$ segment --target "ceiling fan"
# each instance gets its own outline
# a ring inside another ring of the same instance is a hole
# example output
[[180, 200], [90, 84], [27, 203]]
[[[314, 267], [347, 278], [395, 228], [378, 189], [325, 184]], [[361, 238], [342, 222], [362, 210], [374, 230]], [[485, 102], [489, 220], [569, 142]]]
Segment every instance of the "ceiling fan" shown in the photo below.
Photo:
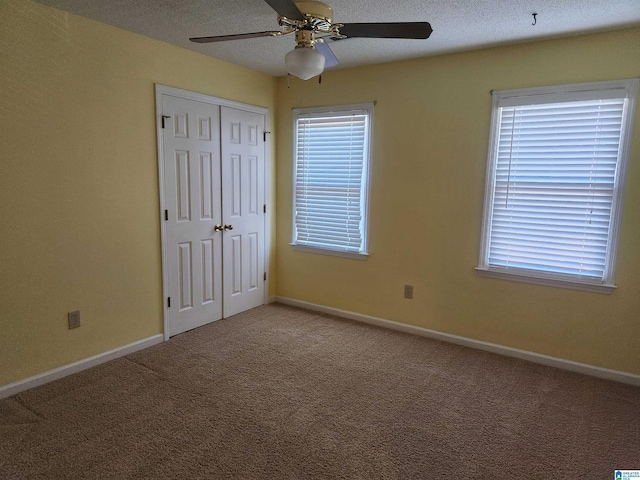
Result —
[[337, 66], [338, 61], [325, 39], [338, 40], [357, 37], [372, 38], [428, 39], [432, 31], [431, 25], [427, 22], [340, 23], [333, 23], [333, 9], [321, 1], [265, 0], [268, 5], [275, 10], [278, 15], [279, 30], [227, 35], [189, 38], [191, 42], [207, 43], [249, 38], [280, 36], [295, 32], [296, 48], [285, 56], [285, 63], [288, 73], [304, 80], [311, 78], [322, 73], [325, 67]]

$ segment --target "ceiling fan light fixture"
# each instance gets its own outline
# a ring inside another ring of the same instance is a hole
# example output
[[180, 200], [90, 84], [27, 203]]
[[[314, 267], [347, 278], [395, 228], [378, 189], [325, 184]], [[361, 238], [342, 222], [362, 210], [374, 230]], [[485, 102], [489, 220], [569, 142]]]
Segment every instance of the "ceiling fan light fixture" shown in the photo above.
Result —
[[313, 47], [299, 46], [285, 55], [285, 65], [288, 73], [304, 80], [307, 80], [322, 73], [325, 66], [325, 56]]
[[333, 8], [318, 0], [264, 0], [278, 15], [278, 23], [280, 30], [189, 38], [190, 41], [198, 43], [209, 43], [248, 38], [273, 37], [295, 33], [296, 48], [285, 56], [285, 65], [288, 73], [301, 79], [306, 80], [321, 74], [325, 69], [338, 65], [338, 60], [325, 40], [327, 38], [338, 40], [349, 38], [370, 38], [427, 39], [433, 31], [429, 22], [395, 22], [333, 23]]

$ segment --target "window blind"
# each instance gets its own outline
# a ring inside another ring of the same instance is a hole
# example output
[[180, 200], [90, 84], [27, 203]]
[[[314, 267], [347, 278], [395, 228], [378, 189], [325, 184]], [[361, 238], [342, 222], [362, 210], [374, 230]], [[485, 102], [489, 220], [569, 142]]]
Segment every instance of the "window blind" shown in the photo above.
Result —
[[488, 246], [488, 266], [544, 272], [592, 281], [603, 281], [606, 277], [608, 253], [610, 247], [613, 202], [615, 197], [618, 162], [620, 155], [625, 103], [625, 98], [602, 99], [501, 107], [499, 113], [491, 218]]
[[369, 127], [368, 112], [364, 110], [334, 113], [299, 115], [295, 121], [296, 135], [294, 191], [294, 244], [348, 252], [363, 252], [365, 248], [365, 231], [366, 177], [368, 149], [368, 131]]

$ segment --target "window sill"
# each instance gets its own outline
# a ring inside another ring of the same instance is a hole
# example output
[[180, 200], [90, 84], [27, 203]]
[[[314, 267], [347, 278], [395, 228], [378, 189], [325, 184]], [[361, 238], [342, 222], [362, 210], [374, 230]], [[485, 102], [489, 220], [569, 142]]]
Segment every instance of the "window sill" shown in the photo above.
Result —
[[524, 283], [562, 288], [590, 292], [605, 294], [611, 294], [617, 287], [614, 285], [608, 285], [582, 282], [571, 280], [552, 278], [521, 273], [515, 273], [503, 271], [490, 270], [485, 268], [476, 267], [476, 270], [480, 276], [484, 277]]
[[332, 250], [313, 247], [300, 245], [291, 243], [292, 249], [296, 251], [319, 254], [334, 256], [359, 260], [367, 260], [369, 254], [367, 253], [346, 252], [342, 251]]

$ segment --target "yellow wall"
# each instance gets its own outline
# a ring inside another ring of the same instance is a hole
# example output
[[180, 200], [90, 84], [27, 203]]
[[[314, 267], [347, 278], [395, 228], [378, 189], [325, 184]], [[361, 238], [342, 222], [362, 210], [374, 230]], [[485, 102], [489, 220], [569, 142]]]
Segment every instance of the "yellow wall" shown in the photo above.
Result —
[[[627, 181], [616, 278], [618, 289], [611, 296], [482, 278], [474, 270], [478, 260], [491, 101], [489, 91], [633, 77], [640, 77], [640, 28], [621, 31], [526, 44], [325, 73], [322, 84], [292, 80], [288, 89], [286, 78], [278, 83], [278, 166], [277, 223], [278, 295], [356, 312], [616, 370], [640, 374], [640, 199], [640, 117], [636, 121]], [[288, 244], [291, 238], [292, 108], [365, 102], [377, 100], [374, 118], [369, 237], [370, 259], [361, 261], [293, 251]], [[414, 284], [414, 300], [403, 300], [403, 284]], [[349, 48], [357, 48], [356, 41], [350, 41]]]
[[[24, 0], [0, 0], [0, 110], [2, 114], [0, 176], [0, 385], [10, 383], [162, 332], [161, 262], [154, 82], [270, 108], [273, 116], [276, 84], [272, 77]], [[82, 328], [68, 331], [66, 313], [79, 308], [82, 315]]]

